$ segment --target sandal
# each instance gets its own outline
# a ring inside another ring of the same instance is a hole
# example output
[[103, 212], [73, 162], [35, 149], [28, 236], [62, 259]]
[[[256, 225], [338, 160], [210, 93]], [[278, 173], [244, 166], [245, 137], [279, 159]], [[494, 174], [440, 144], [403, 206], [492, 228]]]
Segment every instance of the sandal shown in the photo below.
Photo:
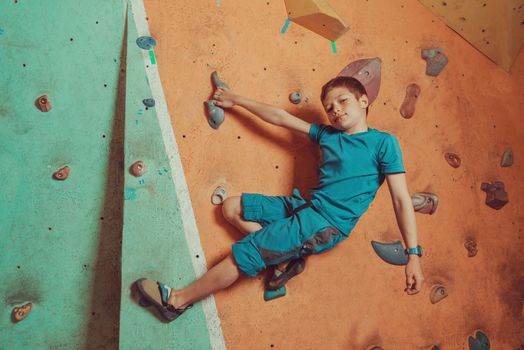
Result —
[[299, 274], [304, 271], [305, 265], [305, 258], [298, 258], [290, 261], [287, 265], [284, 271], [282, 271], [275, 269], [273, 275], [267, 284], [267, 290], [277, 290], [281, 288], [293, 277]]
[[151, 280], [152, 279], [141, 278], [135, 282], [138, 289], [144, 300], [139, 301], [141, 305], [144, 306], [155, 305], [167, 321], [172, 321], [179, 317], [183, 313], [194, 305], [191, 304], [185, 308], [177, 308], [167, 303], [171, 288], [160, 282]]

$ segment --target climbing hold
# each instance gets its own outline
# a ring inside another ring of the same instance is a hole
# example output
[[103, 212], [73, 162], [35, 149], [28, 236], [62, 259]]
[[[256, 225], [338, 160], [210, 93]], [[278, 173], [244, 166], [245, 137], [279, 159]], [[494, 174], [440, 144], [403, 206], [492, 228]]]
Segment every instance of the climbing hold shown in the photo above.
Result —
[[508, 195], [506, 191], [505, 193], [504, 186], [504, 182], [496, 181], [491, 183], [481, 183], [481, 190], [486, 192], [486, 199], [485, 203], [489, 206], [494, 209], [500, 209], [509, 202]]
[[466, 241], [464, 243], [464, 247], [467, 249], [468, 253], [468, 257], [475, 257], [478, 251], [477, 244], [475, 240], [470, 238], [471, 239], [466, 239]]
[[367, 350], [385, 350], [381, 347], [376, 345], [373, 345], [369, 347], [368, 346]]
[[145, 50], [149, 50], [156, 46], [156, 40], [149, 36], [142, 36], [136, 39], [137, 46], [138, 45], [141, 49]]
[[431, 350], [440, 350], [440, 347], [437, 345], [436, 345], [432, 347]]
[[501, 167], [510, 167], [513, 163], [513, 152], [511, 148], [507, 148], [503, 154], [501, 160]]
[[445, 158], [449, 165], [453, 167], [453, 168], [457, 168], [461, 165], [461, 161], [460, 157], [456, 154], [452, 153], [445, 153]]
[[443, 53], [443, 49], [439, 48], [435, 48], [431, 49], [422, 49], [421, 53], [421, 57], [426, 61], [426, 75], [431, 76], [438, 76], [447, 64], [448, 60], [447, 56]]
[[57, 180], [65, 180], [68, 178], [70, 171], [70, 170], [69, 166], [66, 166], [53, 173], [53, 178]]
[[434, 304], [440, 301], [448, 296], [448, 293], [445, 287], [441, 285], [434, 285], [431, 290], [430, 293], [430, 300], [432, 304]]
[[221, 108], [215, 105], [216, 100], [210, 100], [204, 102], [206, 106], [208, 117], [208, 122], [211, 127], [218, 130], [219, 126], [223, 123], [225, 117], [224, 114], [224, 110]]
[[218, 186], [214, 191], [211, 197], [211, 200], [212, 204], [217, 205], [221, 204], [226, 198], [227, 196], [227, 192], [224, 186]]
[[420, 213], [432, 215], [437, 209], [438, 205], [438, 197], [436, 194], [429, 192], [418, 192], [411, 197], [413, 206], [415, 211]]
[[52, 106], [47, 95], [43, 95], [39, 97], [38, 97], [36, 101], [35, 102], [36, 107], [41, 111], [44, 112], [48, 112], [51, 110]]
[[129, 170], [132, 175], [136, 177], [140, 177], [146, 172], [145, 165], [141, 160], [139, 160], [134, 163], [131, 166]]
[[155, 105], [155, 100], [152, 98], [147, 98], [142, 101], [145, 106], [148, 107], [154, 107]]
[[32, 309], [32, 303], [28, 303], [20, 307], [17, 307], [13, 308], [12, 313], [12, 317], [14, 322], [19, 322], [26, 318], [28, 316]]
[[407, 85], [405, 98], [400, 108], [400, 113], [404, 118], [408, 119], [412, 117], [415, 111], [415, 107], [416, 103], [421, 91], [420, 86], [414, 83]]
[[367, 59], [362, 59], [354, 61], [349, 64], [339, 72], [338, 76], [345, 76], [352, 77], [360, 81], [364, 86], [366, 90], [368, 98], [370, 104], [377, 98], [380, 87], [381, 77], [381, 59], [377, 57], [373, 58]]
[[334, 41], [350, 29], [349, 27], [345, 22], [335, 11], [326, 0], [285, 0], [286, 9], [290, 20], [308, 29], [329, 40]]
[[472, 350], [489, 350], [490, 348], [490, 343], [489, 339], [485, 333], [479, 330], [475, 333], [475, 337], [470, 336], [468, 337], [469, 349]]
[[382, 243], [375, 241], [371, 241], [372, 246], [374, 250], [379, 257], [386, 262], [390, 264], [397, 265], [406, 265], [408, 261], [408, 257], [400, 241], [396, 241], [391, 243]]
[[293, 91], [289, 96], [289, 100], [294, 104], [299, 104], [301, 102], [302, 98], [302, 96], [300, 92], [298, 91]]
[[219, 79], [218, 74], [215, 70], [212, 74], [212, 80], [215, 88], [221, 88], [225, 90], [229, 90], [230, 88], [226, 83]]

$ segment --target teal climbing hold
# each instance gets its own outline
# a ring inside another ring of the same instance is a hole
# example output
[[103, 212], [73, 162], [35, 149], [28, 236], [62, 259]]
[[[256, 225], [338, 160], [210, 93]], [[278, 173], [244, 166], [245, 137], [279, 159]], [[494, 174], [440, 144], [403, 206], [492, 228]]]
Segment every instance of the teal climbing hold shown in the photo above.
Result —
[[490, 342], [486, 334], [479, 330], [475, 333], [475, 337], [469, 336], [468, 339], [469, 349], [472, 350], [489, 350], [490, 348]]
[[142, 101], [145, 106], [148, 107], [154, 107], [155, 105], [155, 100], [152, 98], [147, 98]]
[[149, 36], [142, 36], [138, 38], [137, 38], [136, 42], [139, 47], [144, 50], [149, 50], [156, 46], [156, 40], [153, 38]]
[[289, 96], [289, 100], [294, 104], [299, 104], [301, 102], [302, 98], [302, 94], [298, 91], [293, 91]]

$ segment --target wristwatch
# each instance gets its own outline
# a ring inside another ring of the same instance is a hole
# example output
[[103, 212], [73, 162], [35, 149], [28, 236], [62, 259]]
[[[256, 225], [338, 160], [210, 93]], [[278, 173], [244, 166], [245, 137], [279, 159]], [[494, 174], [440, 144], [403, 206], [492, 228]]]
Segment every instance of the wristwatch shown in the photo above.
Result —
[[419, 245], [418, 244], [416, 248], [409, 248], [405, 249], [405, 253], [408, 255], [412, 254], [413, 255], [419, 255], [417, 256], [421, 257], [423, 253], [422, 247]]

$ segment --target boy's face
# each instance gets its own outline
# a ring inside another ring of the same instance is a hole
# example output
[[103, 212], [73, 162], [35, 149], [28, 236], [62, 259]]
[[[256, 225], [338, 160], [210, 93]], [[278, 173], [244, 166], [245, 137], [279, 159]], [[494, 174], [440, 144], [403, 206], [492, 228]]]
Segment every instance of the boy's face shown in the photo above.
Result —
[[333, 127], [339, 130], [345, 131], [357, 125], [366, 118], [366, 109], [368, 106], [368, 99], [366, 95], [362, 96], [357, 100], [354, 94], [345, 87], [335, 87], [328, 92], [322, 102], [327, 115], [330, 122]]

